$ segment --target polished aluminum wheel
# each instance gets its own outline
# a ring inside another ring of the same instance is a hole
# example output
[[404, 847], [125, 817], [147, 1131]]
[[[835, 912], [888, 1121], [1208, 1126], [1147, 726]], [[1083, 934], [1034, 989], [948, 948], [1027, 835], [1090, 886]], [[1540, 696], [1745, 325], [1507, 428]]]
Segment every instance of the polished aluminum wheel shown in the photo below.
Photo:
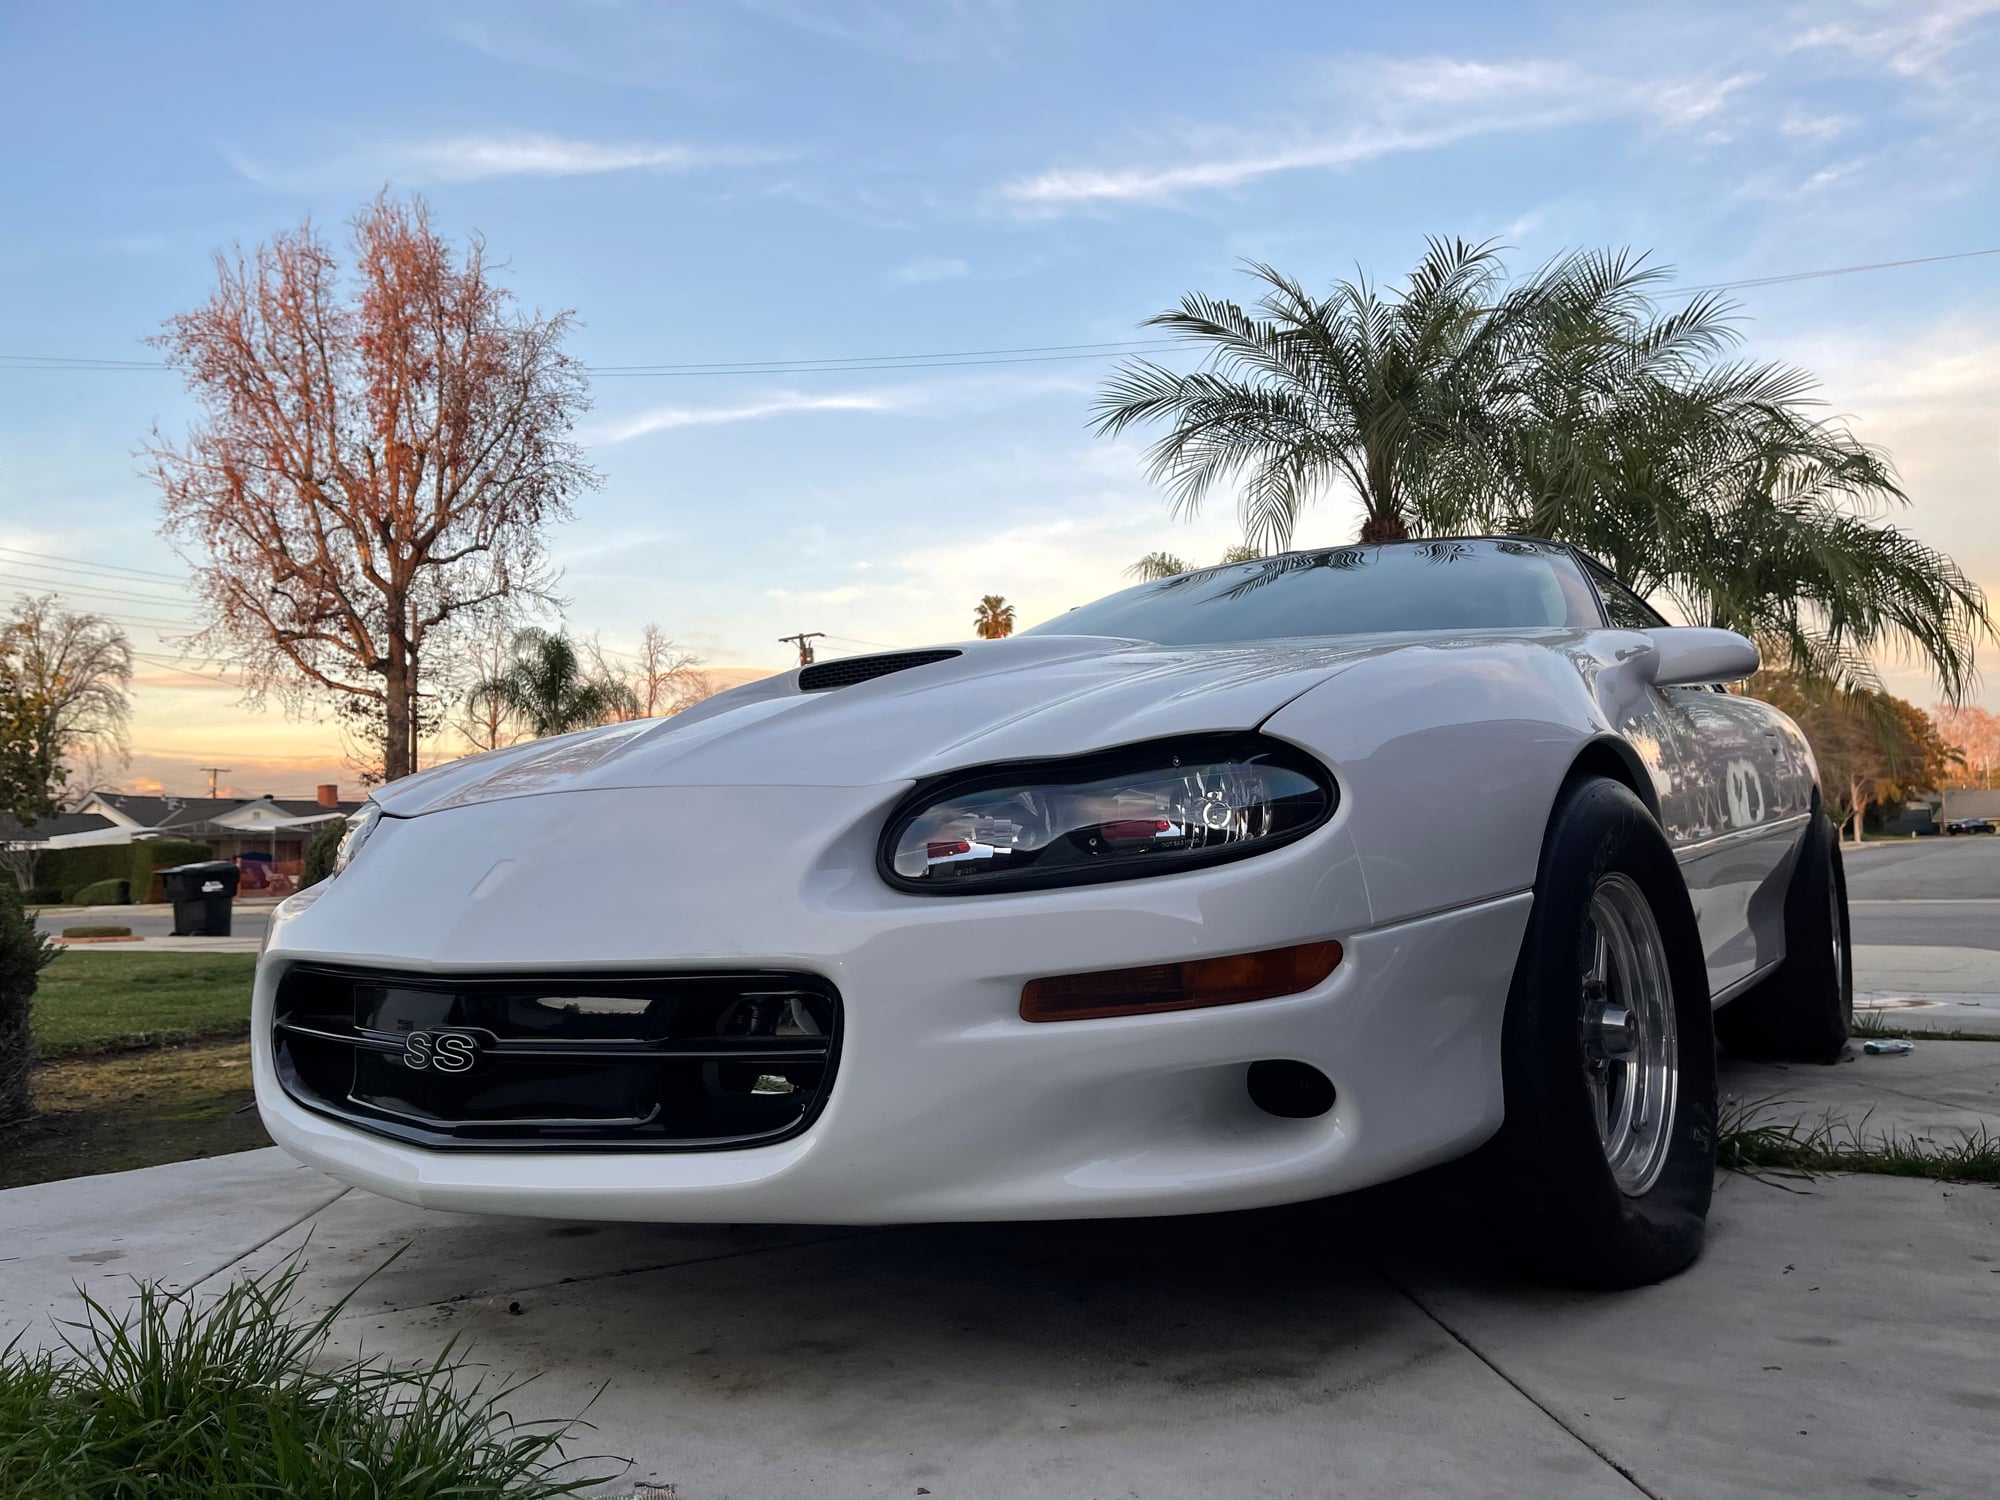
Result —
[[1584, 977], [1582, 1019], [1586, 1072], [1600, 1140], [1618, 1187], [1630, 1197], [1646, 1193], [1657, 1180], [1669, 1154], [1678, 1092], [1679, 1059], [1673, 990], [1664, 944], [1648, 901], [1635, 881], [1615, 871], [1599, 878], [1589, 908], [1590, 965]]

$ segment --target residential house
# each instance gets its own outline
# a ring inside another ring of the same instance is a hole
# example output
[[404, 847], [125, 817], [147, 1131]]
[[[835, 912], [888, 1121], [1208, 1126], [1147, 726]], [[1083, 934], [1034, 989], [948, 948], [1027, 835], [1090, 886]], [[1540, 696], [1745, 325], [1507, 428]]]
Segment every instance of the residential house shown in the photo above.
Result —
[[266, 795], [250, 798], [186, 798], [107, 792], [91, 793], [75, 810], [78, 815], [103, 819], [110, 827], [48, 840], [51, 847], [88, 843], [128, 842], [154, 838], [177, 838], [209, 844], [219, 860], [250, 857], [283, 865], [302, 859], [305, 846], [323, 823], [347, 817], [365, 805], [359, 801], [342, 801], [335, 785], [322, 785], [313, 799], [283, 798]]

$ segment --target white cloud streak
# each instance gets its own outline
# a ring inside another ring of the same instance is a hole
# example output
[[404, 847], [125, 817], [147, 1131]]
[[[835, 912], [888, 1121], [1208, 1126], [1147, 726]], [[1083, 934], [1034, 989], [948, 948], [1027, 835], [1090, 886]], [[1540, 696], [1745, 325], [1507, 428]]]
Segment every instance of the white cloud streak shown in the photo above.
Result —
[[1543, 129], [1595, 119], [1634, 115], [1664, 129], [1687, 129], [1715, 118], [1733, 95], [1758, 81], [1754, 72], [1649, 84], [1597, 74], [1559, 60], [1486, 62], [1447, 58], [1404, 59], [1347, 57], [1327, 66], [1318, 95], [1302, 102], [1293, 121], [1258, 131], [1188, 132], [1168, 159], [1111, 166], [1056, 167], [1003, 184], [999, 196], [1019, 212], [1050, 213], [1093, 204], [1167, 201], [1195, 192], [1232, 188], [1276, 173], [1352, 166], [1385, 156], [1431, 150], [1482, 135]]
[[606, 425], [595, 436], [597, 441], [608, 444], [621, 443], [657, 432], [682, 428], [727, 425], [805, 413], [846, 412], [886, 412], [912, 404], [906, 392], [855, 392], [817, 395], [782, 391], [752, 402], [723, 406], [691, 407], [671, 406], [655, 408]]
[[566, 177], [642, 171], [672, 174], [761, 165], [790, 159], [792, 152], [760, 147], [631, 141], [604, 142], [532, 133], [463, 134], [431, 140], [376, 145], [302, 169], [273, 168], [232, 151], [228, 157], [241, 174], [265, 186], [305, 186], [350, 181], [467, 182], [506, 177]]

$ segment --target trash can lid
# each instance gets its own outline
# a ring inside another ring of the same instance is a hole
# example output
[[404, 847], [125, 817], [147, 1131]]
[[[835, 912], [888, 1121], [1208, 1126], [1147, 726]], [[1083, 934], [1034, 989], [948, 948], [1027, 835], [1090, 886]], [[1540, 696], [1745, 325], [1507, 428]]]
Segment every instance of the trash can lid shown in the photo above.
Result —
[[195, 862], [172, 867], [162, 867], [155, 872], [161, 875], [174, 874], [206, 875], [226, 871], [234, 872], [238, 869], [232, 860], [212, 860]]

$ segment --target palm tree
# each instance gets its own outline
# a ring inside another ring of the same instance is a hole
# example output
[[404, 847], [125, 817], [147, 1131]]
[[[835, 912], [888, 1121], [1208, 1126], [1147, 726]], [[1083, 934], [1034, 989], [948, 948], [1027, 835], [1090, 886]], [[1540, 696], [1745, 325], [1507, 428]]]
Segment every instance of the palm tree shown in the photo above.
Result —
[[[1591, 330], [1615, 328], [1661, 272], [1628, 257], [1569, 255], [1518, 282], [1509, 282], [1494, 245], [1433, 240], [1401, 290], [1385, 293], [1365, 278], [1341, 281], [1323, 298], [1266, 264], [1247, 268], [1266, 287], [1254, 316], [1232, 301], [1191, 294], [1147, 324], [1171, 330], [1208, 356], [1200, 369], [1181, 373], [1146, 359], [1129, 362], [1115, 375], [1095, 404], [1095, 427], [1106, 436], [1158, 419], [1172, 426], [1150, 449], [1151, 474], [1169, 489], [1177, 514], [1193, 513], [1215, 485], [1240, 477], [1245, 538], [1268, 551], [1287, 547], [1304, 506], [1340, 484], [1362, 501], [1364, 542], [1453, 529], [1463, 492], [1452, 481], [1479, 473], [1478, 453], [1502, 444], [1538, 361], [1552, 346], [1551, 329], [1561, 329], [1573, 359], [1583, 364]], [[1715, 303], [1703, 302], [1675, 328], [1680, 339], [1714, 339]]]
[[1144, 582], [1157, 581], [1189, 572], [1191, 565], [1177, 555], [1164, 551], [1156, 551], [1147, 554], [1125, 570], [1126, 575]]
[[514, 634], [511, 659], [498, 674], [480, 679], [468, 692], [468, 702], [474, 705], [494, 705], [523, 726], [532, 739], [563, 734], [605, 723], [618, 716], [637, 714], [636, 700], [628, 685], [606, 675], [588, 674], [575, 644], [563, 633], [529, 627]]
[[1880, 520], [1884, 508], [1908, 503], [1886, 457], [1814, 411], [1812, 377], [1789, 365], [1722, 362], [1738, 338], [1727, 302], [1704, 295], [1662, 314], [1650, 294], [1671, 272], [1627, 253], [1572, 253], [1510, 283], [1492, 246], [1434, 241], [1401, 290], [1385, 295], [1363, 278], [1339, 283], [1322, 299], [1266, 265], [1249, 268], [1267, 289], [1254, 316], [1234, 303], [1194, 295], [1150, 322], [1174, 330], [1209, 358], [1191, 374], [1142, 360], [1124, 366], [1097, 399], [1096, 428], [1107, 435], [1159, 419], [1171, 425], [1150, 450], [1151, 475], [1167, 487], [1175, 514], [1192, 513], [1216, 486], [1237, 481], [1246, 537], [1274, 551], [1288, 545], [1303, 507], [1329, 490], [1346, 487], [1363, 503], [1362, 541], [1472, 532], [1521, 532], [1572, 542], [1602, 558], [1643, 592], [1664, 592], [1691, 620], [1728, 625], [1758, 637], [1774, 664], [1842, 686], [1873, 686], [1871, 656], [1888, 649], [1923, 659], [1955, 703], [1972, 683], [1974, 645], [1997, 634], [1984, 595], [1949, 558]]
[[1009, 636], [1013, 633], [1015, 622], [1015, 608], [1006, 602], [1002, 595], [984, 595], [975, 611], [975, 632], [980, 639], [997, 639]]

